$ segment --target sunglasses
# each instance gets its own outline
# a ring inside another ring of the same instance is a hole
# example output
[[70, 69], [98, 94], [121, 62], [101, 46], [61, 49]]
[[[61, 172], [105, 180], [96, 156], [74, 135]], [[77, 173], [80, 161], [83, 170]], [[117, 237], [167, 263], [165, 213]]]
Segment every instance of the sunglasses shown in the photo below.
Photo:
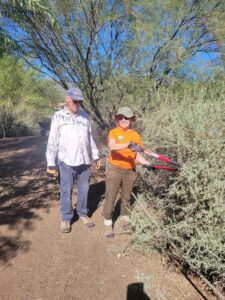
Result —
[[76, 104], [81, 104], [82, 101], [77, 100], [73, 100], [72, 98], [73, 103]]
[[122, 115], [120, 115], [115, 118], [120, 121], [124, 119], [125, 120], [130, 120], [133, 118], [129, 118]]

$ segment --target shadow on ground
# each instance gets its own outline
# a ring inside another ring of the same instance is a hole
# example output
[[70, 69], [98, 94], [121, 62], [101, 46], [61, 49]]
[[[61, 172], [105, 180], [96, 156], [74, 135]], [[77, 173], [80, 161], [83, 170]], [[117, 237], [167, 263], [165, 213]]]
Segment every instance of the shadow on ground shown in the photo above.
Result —
[[59, 198], [59, 193], [57, 183], [48, 179], [46, 175], [46, 162], [45, 158], [46, 142], [46, 138], [41, 137], [27, 137], [25, 138], [14, 138], [0, 141], [0, 264], [6, 264], [20, 252], [28, 251], [30, 247], [30, 242], [23, 239], [23, 234], [24, 230], [33, 230], [33, 224], [34, 220], [41, 220], [38, 210], [43, 209], [48, 213], [51, 207], [56, 204]]
[[144, 284], [141, 282], [134, 282], [136, 283], [129, 284], [127, 287], [127, 295], [126, 300], [150, 300], [150, 297], [145, 293], [144, 288]]
[[88, 197], [88, 201], [89, 215], [91, 216], [97, 209], [102, 203], [104, 198], [105, 190], [105, 181], [103, 180], [98, 182], [90, 184]]

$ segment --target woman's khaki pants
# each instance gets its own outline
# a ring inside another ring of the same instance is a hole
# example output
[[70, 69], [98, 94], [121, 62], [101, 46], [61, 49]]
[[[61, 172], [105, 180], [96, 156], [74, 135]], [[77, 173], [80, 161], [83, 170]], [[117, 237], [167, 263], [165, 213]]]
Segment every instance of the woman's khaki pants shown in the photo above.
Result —
[[129, 215], [130, 213], [130, 201], [131, 195], [133, 188], [134, 182], [137, 176], [135, 170], [131, 169], [127, 169], [118, 167], [111, 164], [108, 164], [106, 175], [106, 187], [105, 200], [103, 210], [103, 217], [107, 220], [111, 220], [115, 203], [120, 187], [121, 189], [121, 207], [120, 211], [122, 216]]

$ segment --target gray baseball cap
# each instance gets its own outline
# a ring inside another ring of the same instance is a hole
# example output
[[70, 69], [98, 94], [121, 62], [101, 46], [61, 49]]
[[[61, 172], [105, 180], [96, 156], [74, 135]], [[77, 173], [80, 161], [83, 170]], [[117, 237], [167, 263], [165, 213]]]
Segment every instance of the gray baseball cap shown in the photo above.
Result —
[[130, 118], [134, 117], [134, 113], [133, 113], [132, 109], [131, 109], [128, 107], [122, 107], [120, 108], [119, 108], [116, 114], [115, 115], [115, 116], [120, 115], [122, 115], [128, 118]]
[[66, 95], [71, 97], [73, 100], [78, 101], [83, 101], [84, 97], [83, 99], [83, 95], [80, 89], [78, 88], [71, 88], [67, 90]]

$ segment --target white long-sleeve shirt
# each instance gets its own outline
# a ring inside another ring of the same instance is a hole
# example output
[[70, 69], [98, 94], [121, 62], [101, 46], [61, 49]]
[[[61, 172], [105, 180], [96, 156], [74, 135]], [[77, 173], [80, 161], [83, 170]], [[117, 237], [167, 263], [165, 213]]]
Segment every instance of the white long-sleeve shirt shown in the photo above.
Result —
[[55, 166], [57, 156], [60, 161], [66, 162], [65, 163], [70, 166], [77, 166], [83, 164], [89, 165], [92, 157], [93, 160], [99, 159], [99, 152], [95, 143], [93, 137], [91, 129], [91, 125], [88, 114], [83, 111], [79, 111], [75, 114], [72, 114], [66, 107], [59, 111], [54, 114], [52, 119], [48, 142], [47, 146], [47, 150], [46, 154], [48, 166]]

